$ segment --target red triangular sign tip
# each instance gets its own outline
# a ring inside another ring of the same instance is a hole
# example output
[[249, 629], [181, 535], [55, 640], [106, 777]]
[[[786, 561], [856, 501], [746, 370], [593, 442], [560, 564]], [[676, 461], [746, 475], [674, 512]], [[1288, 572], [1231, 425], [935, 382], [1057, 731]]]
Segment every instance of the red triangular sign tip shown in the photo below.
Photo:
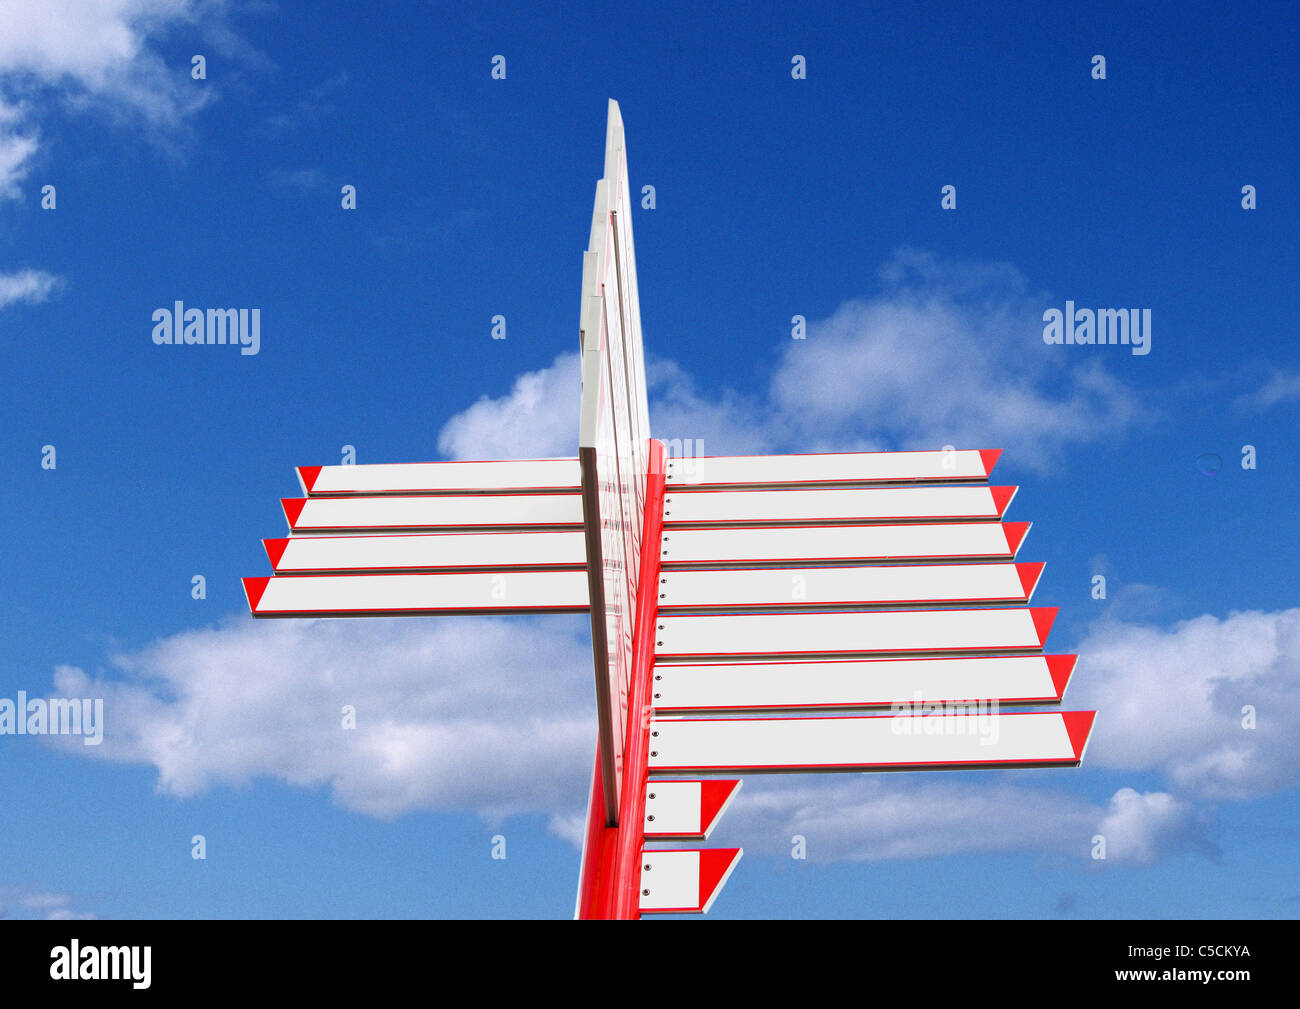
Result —
[[263, 543], [273, 568], [277, 568], [290, 539], [284, 538], [274, 538], [272, 539], [263, 539]]
[[1045, 566], [1045, 562], [1017, 562], [1016, 566], [1026, 600], [1032, 597], [1036, 585]]
[[1028, 522], [1011, 522], [1003, 524], [1003, 530], [1007, 540], [1010, 555], [1014, 557], [1022, 544], [1032, 524]]
[[1078, 655], [1054, 655], [1046, 657], [1050, 675], [1058, 700], [1062, 699], [1067, 686], [1073, 673], [1077, 660]]
[[700, 851], [699, 878], [699, 899], [698, 908], [706, 911], [725, 880], [742, 854], [742, 849], [736, 848], [727, 849], [704, 849]]
[[1080, 712], [1064, 712], [1062, 715], [1076, 761], [1081, 761], [1096, 715], [1096, 711], [1084, 711]]
[[251, 612], [255, 613], [265, 590], [270, 580], [270, 576], [258, 576], [256, 577], [246, 577], [242, 579], [243, 585]]
[[291, 528], [295, 527], [306, 502], [306, 498], [289, 498], [280, 500], [285, 513], [288, 523]]
[[1055, 619], [1059, 611], [1059, 607], [1031, 607], [1030, 611], [1038, 638], [1040, 646], [1044, 646]]
[[707, 835], [719, 816], [723, 808], [741, 785], [741, 780], [710, 780], [701, 781], [701, 810], [700, 825], [701, 833]]
[[986, 450], [979, 450], [986, 477], [990, 474], [1003, 451], [1002, 449], [990, 449]]
[[1015, 486], [994, 486], [989, 488], [996, 508], [996, 513], [999, 518], [1003, 516], [1010, 502], [1019, 488]]
[[304, 489], [304, 493], [310, 494], [321, 471], [322, 466], [305, 466], [297, 468], [300, 481]]

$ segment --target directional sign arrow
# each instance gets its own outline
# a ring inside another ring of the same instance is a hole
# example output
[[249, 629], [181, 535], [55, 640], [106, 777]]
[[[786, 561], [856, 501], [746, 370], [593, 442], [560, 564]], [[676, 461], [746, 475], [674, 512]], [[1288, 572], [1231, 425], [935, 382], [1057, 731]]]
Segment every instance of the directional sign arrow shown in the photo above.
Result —
[[747, 564], [842, 563], [878, 561], [990, 559], [1007, 560], [1014, 558], [1031, 525], [1027, 522], [957, 522], [892, 525], [784, 526], [676, 529], [664, 535], [660, 557], [664, 568], [698, 565], [726, 566]]
[[1016, 491], [1016, 487], [904, 487], [900, 488], [722, 491], [699, 490], [671, 491], [665, 497], [664, 527], [752, 524], [847, 524], [871, 522], [897, 522], [911, 519], [934, 520], [1000, 520]]
[[586, 573], [579, 571], [440, 574], [300, 575], [285, 577], [252, 577], [242, 579], [251, 611], [257, 617], [311, 617], [530, 612], [586, 612], [588, 605]]
[[658, 584], [660, 614], [692, 609], [731, 610], [756, 609], [786, 609], [972, 602], [1028, 602], [1041, 574], [1043, 563], [798, 568], [767, 570], [691, 570], [662, 573]]
[[307, 496], [408, 494], [415, 493], [486, 493], [536, 491], [577, 491], [581, 485], [577, 458], [513, 461], [481, 461], [320, 466], [297, 467], [297, 473], [304, 492]]
[[644, 835], [647, 840], [706, 839], [708, 835], [740, 788], [742, 781], [733, 779], [687, 780], [668, 780], [660, 779], [648, 784], [646, 788], [645, 821]]
[[670, 615], [657, 619], [656, 659], [744, 656], [820, 656], [1035, 651], [1043, 647], [1058, 607], [1033, 608], [766, 614]]
[[275, 572], [279, 575], [336, 572], [522, 570], [533, 568], [586, 568], [585, 539], [580, 531], [486, 533], [295, 537], [263, 540]]
[[826, 660], [814, 662], [789, 662], [688, 664], [660, 663], [655, 666], [652, 698], [655, 711], [662, 713], [717, 710], [734, 711], [771, 709], [863, 708], [994, 699], [1003, 704], [1059, 703], [1077, 662], [1074, 655], [877, 660]]
[[743, 854], [743, 848], [727, 849], [680, 850], [674, 849], [646, 851], [642, 854], [640, 913], [706, 913]]
[[845, 485], [879, 483], [965, 481], [986, 480], [1002, 450], [933, 451], [810, 454], [716, 457], [689, 456], [673, 458], [667, 464], [667, 486], [670, 491], [685, 487], [769, 487], [785, 485]]
[[954, 769], [996, 766], [1018, 767], [1080, 764], [1096, 712], [1055, 712], [716, 719], [653, 719], [649, 768], [651, 772]]
[[490, 529], [583, 528], [581, 497], [575, 494], [524, 495], [520, 494], [479, 494], [473, 495], [354, 496], [350, 497], [281, 499], [289, 527], [295, 532], [405, 531], [451, 529]]

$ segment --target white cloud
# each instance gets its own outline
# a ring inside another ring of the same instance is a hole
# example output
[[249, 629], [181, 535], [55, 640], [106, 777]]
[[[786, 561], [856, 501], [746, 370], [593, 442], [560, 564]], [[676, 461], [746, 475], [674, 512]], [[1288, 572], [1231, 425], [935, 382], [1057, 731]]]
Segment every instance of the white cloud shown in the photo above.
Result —
[[38, 303], [47, 299], [62, 283], [60, 278], [46, 272], [29, 269], [10, 274], [0, 273], [0, 309], [19, 302]]
[[444, 455], [453, 459], [486, 459], [572, 457], [577, 454], [581, 380], [578, 355], [574, 353], [560, 354], [548, 368], [519, 375], [509, 393], [497, 398], [482, 397], [472, 406], [448, 420], [439, 432], [438, 449]]
[[1009, 264], [952, 264], [924, 252], [902, 250], [880, 269], [884, 291], [873, 299], [845, 302], [827, 319], [810, 323], [805, 341], [787, 341], [772, 382], [771, 397], [781, 428], [806, 451], [831, 448], [938, 448], [945, 444], [976, 448], [1006, 448], [1017, 464], [1046, 468], [1069, 446], [1113, 437], [1143, 416], [1137, 396], [1110, 371], [1130, 356], [1113, 347], [1056, 347], [1043, 344], [1041, 314], [1053, 299], [1028, 291], [1025, 278]]
[[58, 920], [90, 920], [96, 917], [93, 913], [76, 910], [72, 905], [72, 898], [68, 894], [39, 891], [16, 890], [0, 887], [0, 919], [11, 918]]
[[[766, 391], [745, 394], [721, 385], [702, 388], [677, 362], [650, 357], [647, 370], [653, 431], [660, 439], [704, 440], [703, 454], [940, 448], [947, 443], [967, 448], [1004, 448], [1016, 464], [1047, 469], [1070, 447], [1117, 436], [1148, 416], [1135, 393], [1109, 370], [1132, 357], [1114, 347], [1056, 347], [1043, 344], [1041, 314], [1052, 299], [1027, 293], [1025, 279], [1010, 265], [947, 264], [928, 254], [903, 250], [881, 268], [882, 293], [870, 299], [844, 302], [829, 318], [810, 322], [805, 341], [784, 340]], [[446, 424], [439, 447], [456, 458], [573, 453], [577, 421], [579, 384], [576, 355], [563, 355], [549, 368], [522, 376], [509, 396], [481, 401]]]
[[1290, 372], [1274, 368], [1258, 389], [1238, 397], [1236, 401], [1238, 408], [1257, 411], [1262, 411], [1282, 403], [1300, 400], [1300, 372]]
[[[522, 811], [579, 811], [585, 804], [595, 736], [594, 691], [585, 620], [572, 617], [260, 622], [244, 617], [219, 628], [180, 633], [113, 660], [115, 673], [92, 676], [72, 666], [55, 670], [55, 688], [63, 696], [104, 698], [105, 739], [101, 745], [89, 748], [70, 738], [51, 737], [51, 743], [85, 756], [154, 765], [161, 793], [190, 797], [216, 785], [239, 785], [264, 776], [302, 787], [327, 787], [342, 806], [383, 818], [418, 809], [474, 811], [490, 819]], [[342, 728], [344, 705], [356, 708], [356, 728]]]
[[[230, 4], [223, 0], [6, 0], [0, 7], [0, 197], [16, 197], [18, 184], [26, 175], [40, 143], [35, 114], [49, 108], [51, 96], [71, 108], [96, 110], [114, 119], [142, 124], [153, 142], [162, 143], [183, 124], [186, 118], [211, 101], [216, 92], [211, 82], [191, 80], [189, 58], [193, 52], [220, 53], [247, 63], [264, 63], [266, 59], [238, 40], [227, 25]], [[160, 37], [182, 28], [193, 44], [182, 50], [171, 47], [165, 60], [157, 46]]]
[[1018, 785], [1001, 776], [956, 784], [929, 777], [862, 775], [809, 780], [796, 786], [780, 780], [749, 777], [711, 842], [721, 844], [731, 840], [758, 854], [790, 858], [793, 837], [803, 836], [810, 861], [877, 861], [941, 857], [960, 854], [1048, 853], [1085, 863], [1091, 860], [1092, 837], [1105, 834], [1109, 864], [1153, 864], [1166, 856], [1190, 849], [1212, 852], [1204, 827], [1191, 805], [1163, 792], [1140, 794], [1128, 787], [1120, 790], [1103, 806], [1059, 789]]
[[[1090, 765], [1160, 772], [1181, 789], [1207, 799], [1245, 799], [1300, 785], [1300, 767], [1294, 759], [1294, 731], [1300, 720], [1300, 608], [1273, 612], [1235, 612], [1224, 618], [1206, 614], [1167, 628], [1106, 620], [1096, 623], [1077, 649], [1082, 657], [1068, 697], [1071, 707], [1096, 708], [1099, 712], [1087, 755]], [[1244, 729], [1242, 708], [1250, 704], [1255, 710], [1256, 728]]]

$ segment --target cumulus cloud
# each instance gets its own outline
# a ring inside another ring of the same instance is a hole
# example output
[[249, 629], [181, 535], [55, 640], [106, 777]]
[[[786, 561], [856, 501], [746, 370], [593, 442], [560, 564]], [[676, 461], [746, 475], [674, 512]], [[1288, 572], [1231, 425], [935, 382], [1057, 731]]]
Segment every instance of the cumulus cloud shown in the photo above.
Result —
[[43, 271], [28, 269], [12, 273], [0, 273], [0, 310], [17, 302], [38, 303], [47, 299], [61, 284], [60, 278]]
[[[1208, 799], [1242, 799], [1269, 794], [1300, 784], [1300, 767], [1294, 760], [1294, 727], [1300, 723], [1300, 608], [1273, 612], [1234, 612], [1223, 618], [1207, 614], [1165, 628], [1106, 619], [1094, 625], [1079, 647], [1080, 669], [1070, 689], [1070, 704], [1101, 710], [1089, 745], [1088, 760], [1101, 766], [1160, 772], [1181, 789]], [[1254, 729], [1243, 727], [1247, 705], [1254, 710]]]
[[1109, 370], [1113, 363], [1098, 357], [1115, 348], [1063, 348], [1043, 344], [1041, 312], [1054, 300], [1028, 289], [1026, 278], [1010, 264], [951, 263], [925, 252], [901, 250], [879, 270], [882, 292], [871, 299], [845, 302], [826, 320], [810, 322], [806, 340], [786, 342], [770, 391], [784, 430], [806, 448], [873, 448], [1002, 447], [1012, 451], [1017, 463], [1044, 468], [1069, 447], [1113, 436], [1143, 417], [1137, 395]]
[[931, 778], [860, 776], [805, 780], [797, 786], [778, 780], [749, 777], [714, 838], [719, 844], [731, 839], [757, 854], [789, 857], [794, 836], [804, 837], [809, 861], [881, 861], [940, 857], [960, 854], [1047, 853], [1090, 861], [1094, 835], [1106, 836], [1108, 864], [1151, 864], [1168, 855], [1191, 849], [1213, 852], [1204, 824], [1191, 805], [1162, 792], [1140, 794], [1129, 787], [1120, 790], [1103, 806], [1057, 788], [1021, 786], [1000, 778], [955, 784]]
[[548, 368], [519, 375], [509, 393], [497, 398], [481, 397], [475, 404], [448, 420], [441, 429], [438, 439], [439, 452], [452, 459], [486, 459], [571, 457], [577, 455], [581, 381], [578, 353], [560, 354]]
[[[491, 820], [524, 811], [581, 812], [587, 795], [596, 725], [591, 662], [584, 619], [570, 617], [431, 620], [295, 621], [258, 622], [236, 618], [223, 627], [181, 633], [112, 660], [113, 671], [92, 675], [72, 666], [55, 670], [55, 689], [64, 696], [105, 698], [105, 741], [95, 748], [71, 746], [64, 737], [51, 737], [50, 744], [103, 759], [155, 766], [160, 793], [193, 796], [211, 787], [271, 778], [303, 788], [327, 787], [339, 805], [381, 818], [419, 809], [473, 811]], [[355, 709], [355, 728], [343, 728], [345, 705]]]
[[[1053, 299], [1029, 291], [1025, 278], [1009, 264], [953, 264], [921, 251], [902, 250], [880, 269], [878, 295], [843, 303], [829, 318], [809, 321], [806, 340], [784, 340], [767, 387], [754, 395], [696, 381], [679, 363], [650, 356], [647, 373], [653, 428], [661, 440], [704, 441], [703, 454], [914, 449], [943, 447], [1006, 448], [1020, 465], [1046, 469], [1071, 447], [1117, 436], [1148, 417], [1135, 392], [1109, 369], [1116, 365], [1101, 356], [1116, 348], [1052, 347], [1042, 342], [1042, 311]], [[576, 355], [563, 355], [551, 367], [521, 377], [509, 396], [481, 401], [448, 422], [439, 445], [456, 458], [470, 458], [477, 446], [525, 445], [524, 454], [572, 453], [579, 384]]]

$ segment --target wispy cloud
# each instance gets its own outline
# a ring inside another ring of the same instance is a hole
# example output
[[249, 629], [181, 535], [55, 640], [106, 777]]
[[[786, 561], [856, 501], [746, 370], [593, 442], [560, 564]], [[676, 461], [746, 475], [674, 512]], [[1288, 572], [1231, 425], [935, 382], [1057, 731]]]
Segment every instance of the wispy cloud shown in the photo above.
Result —
[[189, 117], [213, 100], [217, 92], [213, 83], [191, 79], [188, 52], [179, 65], [173, 46], [165, 59], [159, 41], [180, 27], [189, 31], [198, 45], [250, 65], [265, 65], [266, 59], [241, 40], [230, 27], [232, 5], [226, 0], [8, 0], [0, 6], [0, 197], [16, 197], [18, 184], [27, 174], [40, 143], [37, 113], [50, 107], [52, 98], [66, 108], [96, 112], [114, 120], [143, 128], [151, 140], [167, 147]]
[[28, 269], [13, 273], [0, 273], [0, 310], [14, 303], [38, 303], [44, 301], [63, 284], [61, 278], [40, 270]]
[[1290, 371], [1274, 368], [1257, 388], [1238, 397], [1235, 404], [1238, 408], [1257, 412], [1261, 412], [1283, 403], [1300, 400], [1300, 371]]
[[23, 890], [8, 890], [0, 887], [0, 918], [12, 918], [58, 920], [89, 920], [97, 918], [95, 914], [77, 909], [70, 894]]

